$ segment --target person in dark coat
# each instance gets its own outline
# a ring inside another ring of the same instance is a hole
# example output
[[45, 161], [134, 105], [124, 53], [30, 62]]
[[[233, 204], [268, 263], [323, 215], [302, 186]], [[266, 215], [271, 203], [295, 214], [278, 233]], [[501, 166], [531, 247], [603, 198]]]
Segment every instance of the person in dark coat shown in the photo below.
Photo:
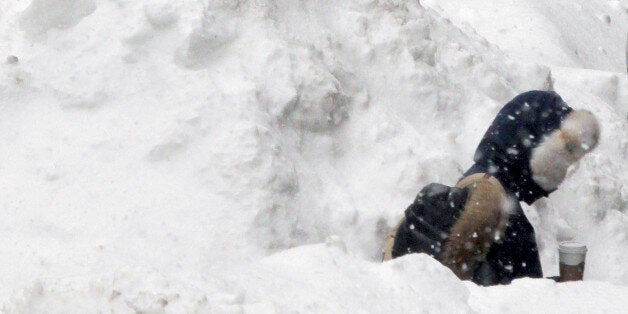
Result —
[[481, 140], [475, 153], [474, 162], [454, 188], [434, 183], [425, 187], [405, 212], [405, 216], [386, 239], [384, 247], [384, 261], [410, 253], [420, 252], [429, 254], [451, 269], [459, 278], [483, 285], [508, 284], [514, 279], [524, 277], [539, 278], [543, 276], [533, 227], [526, 217], [519, 203], [523, 201], [528, 204], [555, 191], [565, 177], [568, 167], [597, 146], [600, 131], [598, 121], [589, 111], [571, 109], [557, 93], [545, 91], [529, 91], [515, 97], [501, 109]]

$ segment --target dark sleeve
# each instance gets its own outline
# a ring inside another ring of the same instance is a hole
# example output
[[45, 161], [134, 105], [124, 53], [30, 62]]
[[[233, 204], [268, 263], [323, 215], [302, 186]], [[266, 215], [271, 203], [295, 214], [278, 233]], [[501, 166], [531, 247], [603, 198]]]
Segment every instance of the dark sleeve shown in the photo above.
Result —
[[421, 190], [413, 203], [405, 210], [405, 220], [399, 227], [395, 236], [395, 240], [392, 251], [392, 257], [394, 258], [411, 253], [425, 253], [434, 257], [438, 260], [441, 260], [443, 243], [448, 239], [448, 233], [451, 228], [462, 212], [468, 193], [468, 189], [461, 189], [440, 184], [432, 183]]
[[475, 283], [482, 286], [486, 286], [495, 285], [500, 283], [499, 273], [495, 269], [490, 263], [486, 261], [481, 261], [477, 266], [474, 272], [472, 280]]
[[543, 277], [540, 261], [534, 230], [519, 205], [514, 214], [510, 217], [509, 224], [505, 232], [503, 240], [492, 245], [486, 258], [486, 261], [481, 263], [475, 270], [473, 281], [477, 284], [482, 285], [507, 284], [517, 278], [527, 277], [538, 278]]

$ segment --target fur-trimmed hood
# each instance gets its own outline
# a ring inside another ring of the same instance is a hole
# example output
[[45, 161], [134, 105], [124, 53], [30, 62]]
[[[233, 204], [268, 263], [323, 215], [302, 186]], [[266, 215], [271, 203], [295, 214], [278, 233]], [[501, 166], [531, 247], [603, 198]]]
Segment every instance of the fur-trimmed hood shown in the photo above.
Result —
[[575, 111], [567, 105], [557, 93], [545, 91], [530, 91], [519, 95], [506, 104], [499, 112], [479, 144], [474, 157], [475, 164], [465, 173], [465, 177], [474, 173], [486, 172], [493, 175], [520, 200], [530, 204], [554, 191], [563, 180], [569, 166], [597, 146], [600, 131], [598, 122], [589, 111]]

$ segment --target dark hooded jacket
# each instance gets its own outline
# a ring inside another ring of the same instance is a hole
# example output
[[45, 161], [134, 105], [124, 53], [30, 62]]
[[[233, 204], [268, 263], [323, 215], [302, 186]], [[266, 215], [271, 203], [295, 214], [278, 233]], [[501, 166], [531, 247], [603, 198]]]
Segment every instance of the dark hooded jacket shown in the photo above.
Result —
[[532, 180], [532, 174], [530, 168], [531, 151], [537, 147], [543, 137], [560, 128], [561, 122], [572, 110], [562, 99], [559, 95], [553, 92], [539, 91], [530, 91], [517, 96], [502, 108], [482, 139], [475, 153], [474, 159], [475, 163], [465, 174], [465, 176], [480, 172], [487, 172], [497, 177], [504, 187], [516, 195], [519, 200], [531, 204], [539, 198], [548, 196], [552, 191], [545, 191]]
[[[492, 244], [484, 260], [475, 265], [473, 279], [475, 283], [483, 285], [506, 284], [516, 278], [525, 277], [543, 277], [534, 230], [518, 202], [523, 201], [530, 204], [552, 192], [544, 190], [534, 182], [530, 168], [531, 153], [544, 137], [560, 127], [561, 122], [572, 110], [557, 93], [542, 91], [529, 91], [514, 98], [501, 109], [483, 137], [476, 151], [474, 158], [475, 164], [465, 173], [464, 177], [477, 173], [489, 173], [499, 180], [509, 197], [517, 200], [516, 207], [510, 217], [503, 239]], [[447, 239], [447, 232], [459, 217], [464, 205], [464, 190], [436, 185], [428, 185], [419, 195], [415, 201], [405, 212], [405, 219], [397, 229], [391, 255], [395, 257], [414, 252], [425, 252], [440, 260], [443, 244]], [[452, 204], [443, 212], [443, 204]]]

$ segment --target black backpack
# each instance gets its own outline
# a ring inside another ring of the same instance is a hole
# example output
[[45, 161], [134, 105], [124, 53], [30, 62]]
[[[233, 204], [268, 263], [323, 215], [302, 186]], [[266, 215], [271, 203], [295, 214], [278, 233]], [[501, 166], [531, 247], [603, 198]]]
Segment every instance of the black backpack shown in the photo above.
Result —
[[458, 188], [436, 183], [431, 183], [423, 188], [412, 203], [405, 211], [405, 218], [400, 222], [394, 235], [394, 244], [392, 248], [392, 259], [410, 253], [425, 253], [442, 262], [443, 247], [449, 236], [449, 231], [463, 211], [469, 191], [467, 188]]

